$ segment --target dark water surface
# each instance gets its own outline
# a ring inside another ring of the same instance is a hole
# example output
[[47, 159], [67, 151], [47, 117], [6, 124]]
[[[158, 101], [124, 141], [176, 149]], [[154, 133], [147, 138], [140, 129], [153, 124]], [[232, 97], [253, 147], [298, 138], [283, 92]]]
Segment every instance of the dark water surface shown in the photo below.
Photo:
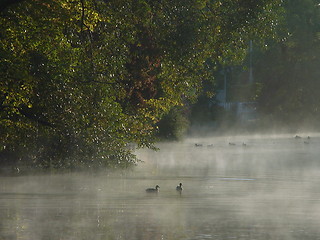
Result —
[[[159, 145], [160, 151], [143, 150], [137, 153], [143, 161], [134, 170], [112, 173], [102, 172], [98, 174], [75, 174], [40, 176], [0, 177], [0, 240], [14, 239], [25, 240], [33, 240], [110, 239], [139, 240], [166, 239], [170, 240], [213, 239], [254, 239], [258, 240], [277, 239], [281, 240], [298, 239], [320, 239], [320, 135], [310, 135], [312, 139], [307, 139], [307, 135], [301, 135], [302, 139], [296, 139], [290, 135], [259, 137], [213, 138], [191, 139], [182, 143], [169, 143]], [[144, 188], [153, 187], [160, 184], [160, 192], [156, 194], [147, 194]], [[181, 195], [174, 189], [182, 181], [184, 189]], [[195, 143], [203, 145], [196, 147]]]

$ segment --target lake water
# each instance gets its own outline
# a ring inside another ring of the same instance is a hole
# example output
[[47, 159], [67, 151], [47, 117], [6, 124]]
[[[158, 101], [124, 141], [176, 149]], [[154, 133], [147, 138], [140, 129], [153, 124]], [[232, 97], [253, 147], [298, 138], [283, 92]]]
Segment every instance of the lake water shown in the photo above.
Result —
[[[189, 139], [181, 143], [167, 143], [159, 144], [160, 151], [143, 150], [136, 153], [143, 160], [135, 169], [113, 173], [105, 172], [97, 173], [36, 176], [0, 177], [0, 240], [18, 239], [23, 240], [77, 240], [81, 239], [100, 240], [163, 240], [194, 240], [207, 239], [226, 240], [230, 239], [257, 240], [277, 239], [282, 240], [296, 239], [303, 240], [320, 239], [320, 135], [310, 134], [311, 138], [301, 134], [301, 139], [295, 139], [292, 135], [270, 136], [248, 136]], [[144, 189], [160, 185], [160, 192], [156, 194], [147, 194]], [[181, 181], [184, 189], [181, 195], [174, 189]]]

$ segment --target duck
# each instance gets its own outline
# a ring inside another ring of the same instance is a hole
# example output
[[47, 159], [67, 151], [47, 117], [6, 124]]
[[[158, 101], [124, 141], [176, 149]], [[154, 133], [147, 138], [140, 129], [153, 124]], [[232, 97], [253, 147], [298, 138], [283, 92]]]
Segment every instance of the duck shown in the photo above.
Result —
[[178, 183], [180, 184], [176, 187], [176, 191], [178, 191], [181, 195], [182, 189], [183, 191], [182, 184], [183, 183]]
[[148, 193], [158, 193], [159, 191], [160, 186], [158, 185], [156, 185], [155, 188], [147, 188], [146, 191]]

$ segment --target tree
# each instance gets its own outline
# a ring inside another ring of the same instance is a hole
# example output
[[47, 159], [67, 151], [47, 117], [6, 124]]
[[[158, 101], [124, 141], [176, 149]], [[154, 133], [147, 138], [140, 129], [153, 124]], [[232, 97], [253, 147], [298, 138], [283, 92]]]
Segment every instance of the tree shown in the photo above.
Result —
[[306, 126], [313, 127], [317, 126], [320, 119], [319, 106], [320, 99], [318, 93], [320, 89], [320, 84], [319, 80], [320, 72], [318, 65], [320, 54], [320, 43], [319, 39], [320, 27], [320, 9], [317, 1], [309, 0], [299, 1], [287, 0], [284, 6], [286, 11], [285, 18], [285, 25], [283, 29], [281, 41], [271, 43], [269, 50], [262, 54], [256, 70], [257, 74], [256, 78], [260, 81], [263, 87], [258, 99], [260, 107], [261, 113], [277, 122], [281, 123], [294, 128]]
[[78, 1], [62, 0], [51, 1], [47, 0], [41, 1], [32, 0], [2, 5], [0, 9], [0, 66], [1, 72], [0, 93], [0, 151], [8, 163], [11, 157], [28, 164], [46, 168], [51, 167], [59, 168], [64, 167], [72, 168], [78, 166], [115, 166], [135, 163], [136, 159], [126, 147], [127, 143], [134, 142], [140, 147], [153, 147], [155, 127], [159, 120], [175, 106], [181, 106], [188, 99], [195, 99], [200, 91], [203, 81], [211, 78], [212, 67], [207, 65], [208, 59], [214, 64], [220, 62], [240, 61], [245, 54], [246, 42], [254, 38], [263, 42], [264, 37], [273, 35], [277, 22], [277, 15], [280, 10], [279, 0], [266, 0], [257, 2], [250, 0], [230, 0], [222, 1], [196, 0], [153, 1], [145, 0]]

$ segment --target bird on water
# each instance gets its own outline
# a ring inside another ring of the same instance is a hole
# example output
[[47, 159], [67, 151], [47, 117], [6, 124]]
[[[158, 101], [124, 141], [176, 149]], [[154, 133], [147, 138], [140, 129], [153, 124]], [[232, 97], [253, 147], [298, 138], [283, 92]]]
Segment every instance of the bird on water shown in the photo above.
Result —
[[158, 185], [156, 185], [155, 188], [148, 188], [147, 187], [146, 192], [151, 193], [158, 193], [159, 191], [160, 186]]
[[182, 187], [182, 183], [181, 183], [176, 187], [176, 191], [178, 191], [181, 195], [183, 188]]

